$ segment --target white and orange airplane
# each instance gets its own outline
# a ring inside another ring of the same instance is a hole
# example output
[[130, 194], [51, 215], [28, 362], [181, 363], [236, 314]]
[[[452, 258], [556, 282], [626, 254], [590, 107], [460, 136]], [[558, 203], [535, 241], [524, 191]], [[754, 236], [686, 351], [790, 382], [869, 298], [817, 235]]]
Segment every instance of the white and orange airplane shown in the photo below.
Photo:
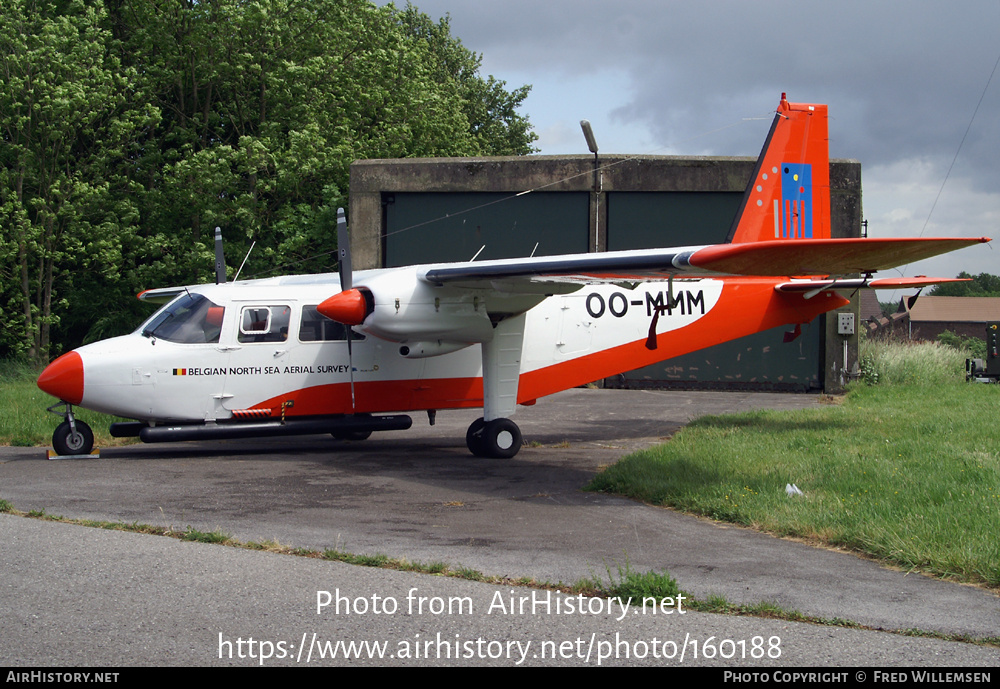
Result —
[[[135, 436], [147, 442], [321, 433], [361, 440], [373, 431], [409, 428], [412, 419], [401, 412], [426, 411], [432, 424], [439, 409], [482, 407], [485, 413], [469, 427], [466, 442], [473, 455], [512, 458], [522, 446], [521, 432], [508, 416], [539, 397], [781, 325], [797, 326], [850, 303], [840, 291], [919, 286], [948, 280], [920, 278], [872, 279], [874, 272], [983, 242], [989, 238], [831, 239], [827, 106], [789, 103], [783, 94], [772, 126], [726, 244], [416, 266], [351, 272], [349, 248], [341, 248], [341, 273], [224, 282], [162, 289], [143, 292], [139, 299], [166, 304], [132, 334], [84, 346], [54, 360], [39, 377], [38, 386], [61, 401], [49, 409], [65, 417], [52, 438], [57, 454], [86, 454], [93, 448], [93, 432], [72, 414], [74, 405], [136, 420], [111, 425], [112, 435]], [[343, 223], [337, 235], [348, 237]]]

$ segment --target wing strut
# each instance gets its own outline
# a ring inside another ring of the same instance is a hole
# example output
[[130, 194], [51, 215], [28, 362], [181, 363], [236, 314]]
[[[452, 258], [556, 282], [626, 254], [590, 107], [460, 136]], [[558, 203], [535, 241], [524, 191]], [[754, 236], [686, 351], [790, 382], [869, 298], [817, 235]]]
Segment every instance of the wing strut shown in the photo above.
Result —
[[516, 407], [522, 349], [525, 325], [525, 313], [499, 322], [495, 328], [493, 339], [482, 344], [483, 358], [484, 418], [487, 422], [514, 413]]
[[516, 406], [526, 315], [522, 314], [502, 320], [495, 326], [493, 339], [482, 343], [484, 416], [471, 424], [466, 435], [467, 446], [472, 453], [479, 457], [509, 458], [517, 454], [522, 444], [522, 437], [518, 426], [506, 416], [514, 412]]

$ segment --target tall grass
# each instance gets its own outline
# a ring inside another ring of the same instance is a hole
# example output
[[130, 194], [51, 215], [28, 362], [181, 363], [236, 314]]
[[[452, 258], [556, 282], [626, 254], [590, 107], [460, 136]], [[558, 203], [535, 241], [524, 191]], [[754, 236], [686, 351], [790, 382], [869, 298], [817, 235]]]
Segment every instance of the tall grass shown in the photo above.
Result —
[[[996, 410], [1000, 408], [1000, 386], [964, 383], [963, 353], [937, 345], [895, 345], [877, 342], [866, 352], [880, 372], [878, 386], [855, 386], [843, 402], [794, 412], [764, 411], [699, 419], [678, 433], [669, 443], [629, 456], [597, 476], [590, 489], [614, 492], [783, 535], [797, 536], [862, 552], [900, 566], [956, 579], [1000, 588], [1000, 424], [996, 424]], [[795, 483], [806, 495], [790, 497], [784, 491], [786, 484]]]
[[861, 337], [859, 357], [862, 380], [869, 384], [912, 384], [935, 385], [953, 383], [964, 379], [965, 361], [972, 354], [939, 342], [913, 342], [880, 337]]

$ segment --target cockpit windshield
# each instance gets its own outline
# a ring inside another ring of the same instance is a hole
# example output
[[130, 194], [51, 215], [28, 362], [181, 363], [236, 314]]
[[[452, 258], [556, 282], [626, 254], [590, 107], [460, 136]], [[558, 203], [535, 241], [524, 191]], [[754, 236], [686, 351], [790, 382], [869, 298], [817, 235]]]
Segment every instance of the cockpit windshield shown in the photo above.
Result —
[[179, 343], [215, 343], [219, 342], [225, 307], [219, 306], [200, 294], [186, 293], [163, 308], [141, 327], [140, 331], [143, 336]]

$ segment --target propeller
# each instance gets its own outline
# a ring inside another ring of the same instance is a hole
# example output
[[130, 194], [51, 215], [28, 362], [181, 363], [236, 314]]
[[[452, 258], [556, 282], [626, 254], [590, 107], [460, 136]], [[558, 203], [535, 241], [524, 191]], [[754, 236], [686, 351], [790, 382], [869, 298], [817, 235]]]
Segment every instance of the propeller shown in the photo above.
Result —
[[340, 206], [337, 211], [337, 233], [338, 253], [339, 273], [342, 291], [352, 290], [353, 280], [349, 232], [348, 234], [345, 210]]
[[[361, 297], [360, 293], [352, 289], [353, 281], [353, 275], [350, 246], [350, 238], [347, 226], [345, 210], [341, 206], [337, 211], [337, 235], [339, 274], [341, 286], [341, 292], [339, 296], [349, 293]], [[346, 330], [346, 336], [348, 352], [352, 413], [356, 407], [354, 376], [352, 341], [352, 323], [344, 323]]]
[[216, 284], [221, 284], [226, 282], [226, 270], [223, 246], [223, 239], [221, 229], [218, 225], [215, 229], [215, 262]]
[[337, 235], [339, 272], [341, 284], [341, 291], [322, 302], [318, 308], [319, 313], [335, 321], [348, 326], [360, 325], [374, 311], [374, 299], [367, 288], [353, 289], [353, 277], [350, 240], [344, 211], [341, 207], [338, 211]]

